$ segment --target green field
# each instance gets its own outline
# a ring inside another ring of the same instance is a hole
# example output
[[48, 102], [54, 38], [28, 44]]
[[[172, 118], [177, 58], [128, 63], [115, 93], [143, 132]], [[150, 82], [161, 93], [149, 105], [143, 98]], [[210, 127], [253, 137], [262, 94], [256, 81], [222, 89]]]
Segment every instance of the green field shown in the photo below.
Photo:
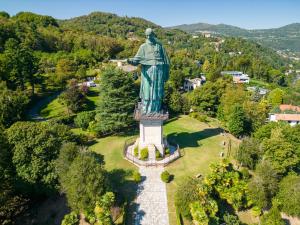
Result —
[[[60, 103], [58, 98], [56, 98], [49, 103], [42, 105], [39, 114], [44, 118], [48, 119], [55, 118], [68, 115], [69, 111], [68, 113], [67, 107], [63, 105]], [[99, 88], [97, 87], [92, 87], [94, 88], [89, 88], [89, 90], [87, 94], [86, 109], [88, 111], [95, 110], [99, 96]]]
[[[233, 153], [239, 141], [230, 135], [225, 136], [221, 135], [222, 129], [218, 128], [218, 123], [215, 119], [208, 123], [203, 123], [187, 116], [182, 116], [176, 119], [173, 119], [167, 122], [164, 127], [164, 135], [168, 136], [168, 139], [174, 141], [179, 144], [183, 154], [181, 158], [170, 164], [166, 168], [170, 173], [174, 175], [174, 180], [167, 185], [170, 225], [176, 225], [176, 218], [174, 200], [174, 194], [179, 183], [187, 176], [194, 176], [200, 173], [204, 175], [209, 172], [209, 163], [220, 161], [220, 153], [224, 152], [226, 157], [229, 140], [231, 140]], [[133, 136], [110, 136], [104, 138], [96, 139], [95, 143], [89, 147], [90, 149], [100, 154], [104, 155], [105, 162], [107, 170], [120, 169], [136, 169], [136, 167], [123, 158], [122, 151], [125, 140]]]

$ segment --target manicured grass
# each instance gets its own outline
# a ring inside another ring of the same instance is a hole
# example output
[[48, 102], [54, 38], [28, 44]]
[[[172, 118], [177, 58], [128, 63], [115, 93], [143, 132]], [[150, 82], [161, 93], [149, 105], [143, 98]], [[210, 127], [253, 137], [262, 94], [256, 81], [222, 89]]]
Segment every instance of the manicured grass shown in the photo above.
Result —
[[[41, 107], [39, 114], [43, 117], [47, 119], [59, 117], [68, 115], [68, 112], [67, 107], [59, 103], [58, 97], [46, 104]], [[99, 98], [99, 87], [92, 87], [94, 88], [90, 88], [88, 93], [87, 94], [87, 106], [85, 110], [88, 111], [95, 110], [96, 108], [97, 102]]]
[[[198, 174], [206, 175], [209, 171], [209, 165], [213, 162], [217, 162], [221, 160], [220, 153], [223, 152], [227, 156], [227, 144], [231, 138], [232, 152], [237, 146], [238, 140], [230, 135], [225, 136], [221, 135], [222, 129], [218, 128], [215, 120], [208, 123], [203, 123], [187, 116], [181, 116], [180, 118], [166, 124], [164, 128], [164, 134], [167, 135], [169, 140], [174, 140], [178, 143], [184, 154], [182, 157], [166, 167], [166, 169], [174, 176], [174, 180], [167, 185], [167, 192], [170, 224], [176, 224], [176, 216], [174, 200], [175, 194], [177, 187], [184, 178], [190, 176], [195, 176]], [[190, 223], [185, 220], [185, 225]], [[223, 145], [224, 141], [227, 142], [225, 146]]]
[[47, 119], [64, 116], [68, 114], [68, 110], [67, 109], [64, 105], [60, 104], [58, 98], [56, 98], [48, 104], [43, 107], [40, 112], [40, 115], [45, 118]]
[[137, 167], [132, 164], [128, 161], [123, 158], [123, 147], [125, 143], [126, 140], [133, 136], [111, 136], [103, 138], [97, 139], [96, 139], [94, 144], [89, 147], [89, 149], [103, 155], [104, 157], [105, 163], [105, 167], [107, 170], [120, 169], [137, 169]]

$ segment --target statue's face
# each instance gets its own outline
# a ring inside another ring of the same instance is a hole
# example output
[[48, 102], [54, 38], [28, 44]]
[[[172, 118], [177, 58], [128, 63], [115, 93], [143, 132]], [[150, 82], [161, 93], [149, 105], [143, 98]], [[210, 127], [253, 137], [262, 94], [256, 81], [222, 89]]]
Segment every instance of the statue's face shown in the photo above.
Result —
[[151, 34], [147, 34], [146, 37], [149, 41], [154, 42], [155, 42], [155, 37], [153, 33], [149, 33]]

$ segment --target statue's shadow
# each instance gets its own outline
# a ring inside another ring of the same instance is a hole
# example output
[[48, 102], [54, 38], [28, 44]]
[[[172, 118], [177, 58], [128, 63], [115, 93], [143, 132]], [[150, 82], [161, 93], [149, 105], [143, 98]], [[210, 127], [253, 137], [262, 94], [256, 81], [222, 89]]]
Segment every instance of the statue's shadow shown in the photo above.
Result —
[[175, 142], [181, 147], [179, 148], [194, 147], [199, 147], [201, 144], [198, 142], [200, 141], [207, 138], [218, 135], [224, 131], [220, 128], [207, 128], [205, 129], [200, 131], [194, 132], [176, 132], [168, 134], [167, 139], [173, 142]]

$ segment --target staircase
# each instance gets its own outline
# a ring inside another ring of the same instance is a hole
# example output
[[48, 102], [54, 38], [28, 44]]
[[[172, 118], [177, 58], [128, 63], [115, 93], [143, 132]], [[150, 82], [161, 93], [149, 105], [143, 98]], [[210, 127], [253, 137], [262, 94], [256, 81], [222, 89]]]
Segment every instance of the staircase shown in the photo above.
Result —
[[154, 163], [156, 159], [156, 153], [155, 155], [156, 151], [156, 147], [155, 146], [151, 144], [152, 145], [148, 145], [149, 158], [149, 162], [153, 162]]

